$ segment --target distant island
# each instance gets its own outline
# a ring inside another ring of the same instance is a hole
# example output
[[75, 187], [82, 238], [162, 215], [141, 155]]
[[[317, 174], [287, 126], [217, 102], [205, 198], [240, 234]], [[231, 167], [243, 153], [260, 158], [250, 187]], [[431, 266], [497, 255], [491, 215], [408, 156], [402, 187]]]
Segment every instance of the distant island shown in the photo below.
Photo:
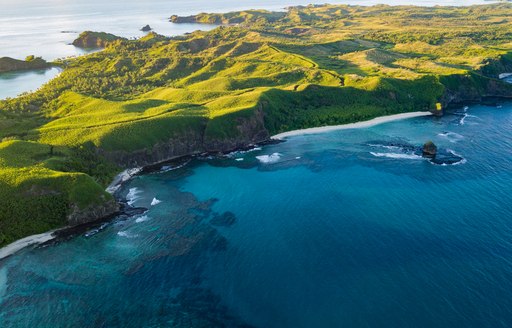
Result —
[[81, 47], [106, 47], [104, 51], [58, 62], [65, 69], [58, 77], [33, 93], [0, 102], [0, 246], [26, 236], [68, 225], [76, 225], [107, 217], [119, 211], [119, 203], [105, 189], [118, 173], [128, 168], [141, 167], [187, 155], [227, 152], [267, 141], [273, 135], [296, 129], [351, 123], [386, 115], [429, 110], [439, 116], [449, 106], [480, 102], [488, 97], [512, 98], [512, 85], [499, 79], [500, 74], [512, 73], [512, 5], [503, 3], [469, 7], [359, 6], [333, 5], [289, 7], [285, 13], [256, 10], [219, 14], [202, 14], [187, 17], [171, 16], [173, 23], [205, 23], [222, 25], [213, 30], [169, 38], [150, 32], [139, 40], [128, 40], [101, 32], [84, 32], [74, 44]]
[[51, 64], [47, 62], [42, 58], [31, 55], [24, 60], [20, 60], [8, 57], [0, 57], [0, 73], [19, 71], [41, 69], [43, 69], [51, 67]]
[[104, 48], [113, 43], [119, 40], [127, 40], [125, 39], [109, 33], [101, 32], [85, 31], [80, 34], [78, 38], [74, 40], [72, 44], [76, 47], [81, 48], [87, 49], [91, 49]]

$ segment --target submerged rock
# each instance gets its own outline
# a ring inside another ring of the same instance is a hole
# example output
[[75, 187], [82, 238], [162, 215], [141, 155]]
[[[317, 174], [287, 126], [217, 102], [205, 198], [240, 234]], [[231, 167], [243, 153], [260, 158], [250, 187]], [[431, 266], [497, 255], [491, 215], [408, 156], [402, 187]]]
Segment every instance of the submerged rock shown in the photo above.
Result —
[[217, 214], [211, 219], [210, 223], [215, 226], [230, 226], [234, 224], [236, 220], [236, 217], [234, 213], [227, 211], [229, 212], [225, 212], [222, 214]]
[[430, 158], [435, 158], [437, 153], [437, 147], [432, 141], [428, 141], [423, 145], [422, 152], [423, 157]]
[[437, 153], [435, 158], [430, 159], [430, 162], [437, 165], [452, 165], [459, 164], [467, 162], [466, 161], [462, 156], [456, 153], [452, 150], [447, 149], [449, 150], [439, 150]]

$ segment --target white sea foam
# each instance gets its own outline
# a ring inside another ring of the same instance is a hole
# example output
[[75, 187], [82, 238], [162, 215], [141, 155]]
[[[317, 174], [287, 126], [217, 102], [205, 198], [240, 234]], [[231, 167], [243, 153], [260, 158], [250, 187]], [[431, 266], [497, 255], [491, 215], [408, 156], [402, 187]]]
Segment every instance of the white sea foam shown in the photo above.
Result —
[[298, 156], [294, 158], [297, 159], [297, 160], [302, 158], [299, 156]]
[[106, 191], [112, 194], [119, 189], [120, 185], [124, 182], [128, 180], [132, 177], [140, 172], [141, 172], [142, 168], [131, 168], [133, 169], [128, 169], [124, 171], [116, 176], [111, 184], [107, 187]]
[[241, 158], [236, 158], [235, 161], [242, 161], [245, 159]]
[[449, 149], [446, 150], [449, 152], [453, 155], [461, 158], [461, 161], [451, 164], [452, 165], [459, 165], [467, 163], [467, 160], [461, 155], [457, 153], [453, 150]]
[[134, 238], [138, 237], [138, 235], [130, 233], [131, 232], [123, 231], [119, 231], [117, 234], [118, 236], [128, 238]]
[[479, 117], [474, 115], [466, 114], [464, 114], [460, 120], [459, 123], [460, 125], [464, 125], [465, 123], [466, 118], [475, 118], [479, 119]]
[[140, 200], [140, 195], [142, 192], [141, 190], [135, 187], [134, 188], [130, 188], [128, 193], [126, 197], [127, 202], [131, 207], [139, 198]]
[[235, 151], [230, 153], [225, 156], [230, 157], [232, 157], [230, 158], [237, 156], [237, 155], [241, 155], [252, 152], [262, 150], [262, 148], [260, 147], [256, 147], [246, 150]]
[[376, 157], [384, 157], [396, 159], [413, 159], [411, 160], [425, 159], [421, 156], [413, 154], [397, 153], [385, 153], [371, 152], [369, 153]]
[[266, 155], [256, 156], [256, 157], [260, 162], [266, 164], [278, 162], [281, 157], [281, 154], [279, 153], [274, 153], [270, 155]]
[[460, 125], [464, 125], [465, 124], [465, 120], [468, 115], [469, 114], [464, 114], [460, 120], [459, 123]]
[[402, 149], [402, 147], [396, 146], [387, 145], [375, 144], [369, 144], [367, 145], [371, 147], [375, 147], [382, 148], [392, 150], [398, 150]]
[[151, 201], [151, 206], [153, 206], [157, 205], [161, 203], [161, 201], [156, 198], [153, 198], [152, 203]]
[[104, 229], [110, 224], [108, 223], [103, 223], [101, 226], [95, 229], [89, 231], [84, 234], [85, 237], [91, 237], [95, 235]]
[[151, 218], [146, 215], [143, 215], [139, 217], [134, 221], [137, 223], [141, 223], [149, 220]]
[[444, 133], [439, 133], [438, 136], [448, 139], [449, 142], [454, 143], [455, 143], [465, 138], [464, 137], [464, 136], [454, 132], [446, 132]]

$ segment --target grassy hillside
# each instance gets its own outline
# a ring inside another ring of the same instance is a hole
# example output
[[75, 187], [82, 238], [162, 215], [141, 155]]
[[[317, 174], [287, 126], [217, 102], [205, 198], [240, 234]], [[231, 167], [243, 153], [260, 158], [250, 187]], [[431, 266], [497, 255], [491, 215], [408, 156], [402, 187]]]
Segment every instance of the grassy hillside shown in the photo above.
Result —
[[13, 208], [0, 214], [0, 245], [24, 235], [64, 224], [75, 203], [85, 207], [103, 202], [109, 198], [102, 190], [113, 175], [123, 167], [145, 164], [188, 153], [227, 150], [266, 139], [273, 134], [293, 129], [353, 122], [382, 115], [421, 110], [433, 110], [439, 102], [445, 106], [454, 101], [478, 101], [484, 96], [512, 96], [512, 86], [497, 80], [498, 74], [512, 71], [512, 5], [461, 7], [322, 6], [292, 7], [282, 14], [258, 10], [221, 14], [203, 14], [187, 17], [172, 17], [172, 21], [225, 24], [209, 32], [195, 32], [182, 37], [168, 38], [151, 33], [135, 42], [108, 35], [89, 32], [80, 37], [97, 44], [96, 36], [108, 37], [105, 51], [60, 62], [65, 71], [36, 92], [0, 102], [0, 172], [0, 184], [4, 185], [1, 208]]

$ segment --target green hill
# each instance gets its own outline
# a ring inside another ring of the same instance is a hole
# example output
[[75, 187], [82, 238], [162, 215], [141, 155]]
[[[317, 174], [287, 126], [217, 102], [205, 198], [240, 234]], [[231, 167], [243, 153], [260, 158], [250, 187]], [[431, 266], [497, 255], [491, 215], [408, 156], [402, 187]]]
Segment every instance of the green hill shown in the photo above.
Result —
[[[487, 96], [512, 97], [512, 86], [497, 79], [499, 73], [512, 72], [512, 6], [507, 4], [468, 7], [314, 6], [288, 8], [287, 12], [248, 11], [224, 14], [203, 14], [186, 18], [172, 17], [175, 22], [198, 22], [228, 24], [207, 32], [196, 32], [180, 37], [168, 38], [151, 33], [141, 39], [133, 41], [117, 39], [103, 51], [60, 63], [66, 70], [35, 93], [0, 103], [0, 175], [6, 204], [14, 204], [10, 212], [0, 211], [0, 245], [23, 236], [63, 225], [90, 212], [90, 220], [114, 210], [111, 197], [102, 191], [113, 176], [123, 168], [145, 165], [188, 154], [227, 151], [267, 140], [271, 135], [294, 129], [353, 122], [388, 114], [435, 109], [438, 102], [445, 106], [459, 102], [478, 101]], [[17, 152], [24, 153], [22, 160], [14, 160]], [[25, 193], [35, 187], [36, 193]]]

